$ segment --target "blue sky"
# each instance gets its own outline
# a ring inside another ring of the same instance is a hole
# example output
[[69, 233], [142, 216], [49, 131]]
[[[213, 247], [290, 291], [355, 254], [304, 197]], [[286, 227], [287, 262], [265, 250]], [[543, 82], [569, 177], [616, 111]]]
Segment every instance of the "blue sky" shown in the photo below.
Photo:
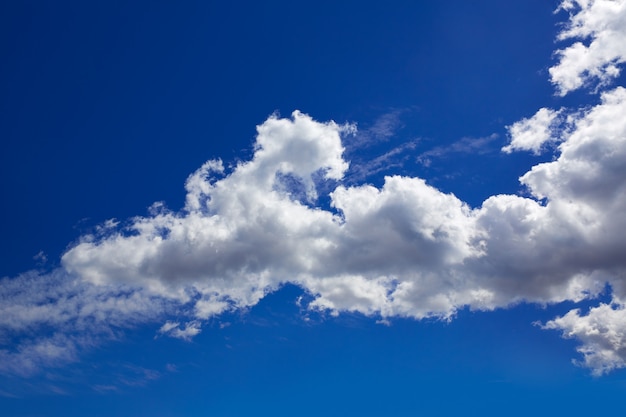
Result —
[[2, 251], [0, 277], [0, 407], [7, 416], [203, 416], [294, 415], [433, 416], [616, 412], [626, 389], [626, 240], [621, 232], [626, 225], [626, 91], [620, 70], [626, 59], [626, 0], [482, 1], [368, 2], [183, 2], [84, 3], [25, 2], [1, 4], [0, 166]]

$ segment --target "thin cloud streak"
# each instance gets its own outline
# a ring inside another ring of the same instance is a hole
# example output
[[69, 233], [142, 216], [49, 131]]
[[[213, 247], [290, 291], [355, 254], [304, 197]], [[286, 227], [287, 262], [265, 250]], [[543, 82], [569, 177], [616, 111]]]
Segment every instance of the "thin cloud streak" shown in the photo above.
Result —
[[472, 154], [481, 155], [492, 151], [490, 144], [498, 138], [499, 136], [495, 133], [488, 136], [476, 138], [469, 137], [465, 137], [447, 146], [439, 146], [418, 155], [417, 162], [425, 166], [430, 166], [434, 158], [442, 158], [449, 154], [458, 153]]

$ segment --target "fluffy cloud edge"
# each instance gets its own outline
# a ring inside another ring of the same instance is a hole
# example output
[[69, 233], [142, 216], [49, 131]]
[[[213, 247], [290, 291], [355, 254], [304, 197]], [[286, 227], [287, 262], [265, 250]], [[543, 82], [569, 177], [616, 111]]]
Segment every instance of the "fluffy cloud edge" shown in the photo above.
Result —
[[563, 96], [577, 89], [596, 83], [596, 90], [610, 84], [620, 73], [619, 65], [626, 61], [626, 1], [620, 0], [563, 0], [556, 12], [563, 10], [570, 14], [568, 23], [558, 36], [560, 41], [577, 40], [572, 44], [556, 51], [558, 63], [549, 69], [551, 80], [557, 90], [558, 95]]

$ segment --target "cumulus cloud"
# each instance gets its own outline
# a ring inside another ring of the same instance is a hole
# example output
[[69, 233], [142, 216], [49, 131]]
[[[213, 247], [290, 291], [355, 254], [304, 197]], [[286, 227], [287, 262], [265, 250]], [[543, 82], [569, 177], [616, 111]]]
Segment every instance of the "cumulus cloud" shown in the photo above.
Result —
[[510, 138], [510, 144], [502, 148], [502, 152], [509, 153], [519, 150], [531, 151], [537, 155], [541, 153], [542, 149], [546, 143], [556, 140], [556, 132], [553, 131], [560, 125], [558, 117], [562, 112], [546, 108], [541, 108], [532, 117], [523, 119], [507, 127]]
[[[626, 201], [626, 173], [623, 168], [626, 161], [626, 124], [619, 115], [626, 111], [626, 90], [621, 87], [603, 94], [601, 103], [579, 116], [558, 147], [559, 155], [556, 160], [536, 165], [519, 179], [535, 199], [512, 196], [495, 196], [487, 200], [480, 210], [479, 221], [488, 237], [485, 241], [490, 268], [518, 279], [510, 281], [506, 288], [498, 287], [499, 292], [513, 290], [525, 298], [552, 301], [563, 299], [579, 299], [587, 290], [593, 294], [603, 280], [613, 280], [615, 291], [621, 291], [620, 279], [626, 266], [620, 248], [626, 247], [626, 241], [619, 231], [624, 226]], [[585, 289], [576, 297], [576, 288]]]
[[[576, 129], [560, 147], [561, 155], [557, 162], [537, 165], [521, 178], [537, 197], [554, 196], [560, 207], [557, 212], [563, 219], [568, 219], [564, 245], [580, 247], [567, 262], [568, 267], [584, 265], [588, 271], [594, 270], [597, 288], [603, 282], [609, 282], [613, 288], [614, 300], [612, 305], [601, 304], [584, 315], [577, 309], [547, 323], [545, 328], [562, 330], [565, 337], [578, 339], [582, 344], [579, 350], [585, 359], [579, 364], [591, 368], [596, 375], [626, 366], [626, 351], [624, 337], [624, 305], [623, 300], [626, 295], [626, 265], [623, 250], [626, 246], [622, 231], [626, 224], [625, 210], [626, 206], [626, 122], [623, 117], [626, 111], [626, 89], [619, 87], [602, 95], [602, 103], [589, 111], [576, 125]], [[580, 286], [581, 290], [589, 291], [589, 284]], [[567, 271], [567, 266], [563, 265], [562, 271]]]
[[[346, 310], [385, 316], [450, 317], [460, 307], [490, 309], [521, 301], [548, 302], [578, 300], [598, 293], [615, 272], [625, 267], [617, 248], [626, 244], [615, 225], [623, 225], [626, 122], [617, 121], [626, 110], [626, 90], [619, 88], [604, 94], [602, 103], [576, 117], [558, 149], [560, 155], [553, 161], [535, 166], [520, 179], [532, 198], [508, 195], [493, 196], [474, 210], [452, 195], [443, 193], [416, 177], [386, 176], [383, 187], [339, 185], [330, 195], [332, 211], [311, 205], [316, 178], [340, 179], [348, 164], [342, 160], [341, 133], [345, 128], [331, 122], [320, 123], [296, 111], [291, 119], [271, 118], [260, 126], [255, 156], [218, 180], [209, 174], [222, 171], [218, 162], [210, 162], [188, 179], [188, 205], [185, 213], [166, 213], [136, 219], [129, 233], [120, 232], [104, 239], [79, 243], [62, 257], [65, 269], [93, 283], [122, 283], [147, 289], [160, 296], [188, 303], [193, 297], [195, 317], [201, 320], [230, 308], [250, 306], [285, 282], [296, 283], [316, 296], [311, 306], [339, 311]], [[290, 161], [292, 156], [310, 154], [316, 163], [305, 167]], [[308, 192], [295, 195], [283, 180], [288, 175]], [[323, 135], [319, 148], [310, 139]]]
[[[535, 166], [519, 179], [531, 196], [496, 195], [474, 210], [453, 195], [441, 192], [418, 177], [388, 176], [380, 189], [371, 185], [337, 186], [330, 194], [330, 208], [316, 205], [316, 184], [340, 180], [349, 166], [343, 159], [342, 135], [353, 128], [330, 122], [319, 122], [297, 111], [289, 119], [272, 116], [259, 126], [254, 156], [226, 173], [221, 161], [209, 161], [187, 179], [186, 209], [176, 213], [154, 206], [150, 216], [135, 218], [126, 229], [112, 223], [101, 236], [87, 236], [63, 255], [61, 270], [44, 279], [34, 273], [3, 281], [2, 327], [5, 337], [48, 324], [73, 338], [65, 344], [81, 346], [87, 342], [70, 335], [78, 329], [90, 329], [88, 337], [163, 316], [169, 305], [183, 306], [187, 322], [165, 321], [158, 333], [188, 340], [200, 332], [202, 321], [230, 309], [251, 306], [286, 282], [297, 284], [314, 296], [308, 308], [360, 312], [366, 315], [451, 318], [459, 308], [492, 309], [524, 301], [546, 303], [583, 299], [601, 293], [607, 281], [613, 285], [616, 296], [624, 296], [626, 262], [619, 249], [626, 246], [626, 239], [620, 231], [626, 226], [626, 120], [626, 89], [620, 88], [604, 93], [600, 104], [578, 115], [571, 128], [563, 132], [556, 160]], [[29, 338], [10, 354], [20, 354], [27, 359], [38, 352], [41, 364], [58, 357], [59, 335], [47, 339]], [[60, 360], [72, 361], [71, 350]]]
[[562, 96], [591, 82], [596, 82], [600, 87], [605, 86], [621, 73], [618, 65], [626, 61], [626, 0], [563, 0], [558, 8], [570, 13], [569, 22], [558, 36], [558, 40], [578, 40], [572, 44], [555, 52], [559, 62], [549, 69], [552, 82], [556, 87], [558, 94]]
[[[162, 316], [168, 305], [184, 306], [187, 322], [167, 321], [158, 332], [187, 340], [199, 333], [202, 321], [230, 309], [253, 306], [265, 295], [287, 282], [295, 283], [314, 296], [309, 308], [359, 312], [367, 315], [450, 318], [460, 308], [491, 309], [525, 301], [544, 303], [583, 299], [601, 293], [606, 282], [612, 283], [616, 296], [625, 296], [623, 279], [626, 263], [619, 248], [626, 247], [626, 239], [620, 231], [626, 226], [626, 120], [626, 89], [618, 88], [603, 94], [601, 104], [579, 114], [561, 139], [556, 160], [535, 166], [519, 179], [531, 196], [500, 195], [491, 197], [475, 210], [454, 196], [435, 189], [420, 178], [389, 176], [382, 187], [338, 185], [330, 194], [330, 208], [316, 206], [316, 183], [341, 180], [349, 165], [343, 158], [342, 135], [353, 128], [330, 122], [319, 122], [297, 111], [289, 119], [272, 116], [259, 126], [254, 156], [226, 173], [221, 161], [209, 161], [187, 179], [186, 209], [176, 213], [154, 206], [150, 216], [135, 218], [125, 230], [112, 223], [101, 236], [87, 236], [63, 255], [63, 268], [45, 279], [33, 273], [3, 282], [1, 326], [6, 336], [49, 324], [73, 338], [62, 343], [80, 347], [87, 342], [70, 335], [78, 329], [89, 329], [88, 337]], [[25, 360], [39, 352], [40, 362], [55, 359], [60, 335], [46, 339], [30, 338], [7, 355], [21, 353]], [[71, 361], [75, 350], [69, 349], [62, 361]]]
[[626, 367], [626, 310], [624, 304], [616, 300], [610, 304], [601, 303], [598, 307], [592, 307], [586, 315], [582, 315], [579, 309], [572, 310], [563, 316], [547, 322], [543, 327], [547, 329], [561, 330], [565, 338], [575, 338], [583, 343], [577, 350], [583, 355], [582, 365], [592, 369], [594, 375], [598, 376], [616, 369]]
[[[476, 233], [470, 208], [452, 195], [442, 193], [416, 178], [387, 177], [382, 190], [370, 186], [338, 187], [330, 194], [333, 211], [309, 206], [316, 194], [315, 181], [341, 178], [348, 165], [342, 158], [341, 133], [351, 129], [331, 122], [321, 123], [296, 111], [290, 119], [270, 118], [258, 128], [256, 151], [251, 161], [242, 163], [221, 179], [213, 180], [209, 176], [222, 171], [220, 162], [208, 162], [187, 181], [187, 207], [183, 213], [162, 213], [149, 217], [136, 218], [128, 232], [121, 231], [98, 240], [86, 239], [63, 255], [63, 264], [66, 270], [94, 284], [122, 284], [144, 288], [156, 295], [185, 303], [194, 298], [194, 317], [203, 319], [231, 308], [250, 306], [285, 282], [296, 283], [317, 296], [314, 307], [358, 311], [366, 314], [401, 315], [420, 317], [431, 315], [449, 316], [463, 302], [455, 301], [457, 273], [454, 269], [467, 257], [480, 252], [471, 244]], [[292, 192], [294, 182], [306, 190], [304, 194]], [[443, 278], [440, 271], [447, 271], [448, 278]]]
[[[626, 89], [619, 87], [603, 93], [598, 104], [561, 118], [561, 112], [545, 108], [509, 127], [511, 142], [503, 151], [524, 150], [539, 152], [549, 140], [557, 144], [554, 160], [534, 166], [519, 179], [529, 195], [494, 195], [473, 209], [452, 194], [444, 193], [417, 177], [387, 176], [382, 187], [341, 182], [349, 171], [342, 138], [355, 132], [355, 126], [318, 121], [296, 110], [288, 119], [274, 115], [258, 126], [253, 157], [228, 170], [220, 160], [208, 161], [187, 179], [185, 208], [178, 212], [169, 211], [161, 204], [153, 205], [148, 216], [132, 218], [127, 227], [110, 220], [94, 235], [85, 236], [62, 256], [62, 268], [44, 275], [32, 272], [0, 281], [0, 371], [27, 375], [42, 367], [74, 361], [82, 349], [104, 338], [116, 338], [116, 331], [149, 321], [162, 324], [157, 333], [187, 340], [200, 333], [203, 321], [228, 310], [250, 307], [286, 282], [296, 284], [312, 295], [308, 308], [338, 312], [349, 311], [379, 316], [383, 321], [393, 316], [451, 318], [459, 308], [489, 310], [522, 302], [553, 303], [569, 300], [578, 301], [599, 295], [609, 282], [616, 301], [612, 306], [600, 305], [583, 316], [577, 309], [544, 325], [582, 341], [583, 364], [600, 374], [624, 365], [622, 300], [626, 299], [626, 235], [626, 150]], [[599, 7], [616, 7], [619, 16], [623, 2], [594, 1], [563, 2], [564, 10], [579, 6], [562, 38], [581, 35], [589, 24], [600, 29], [589, 32], [594, 42], [615, 25], [614, 18], [597, 11]], [[329, 205], [318, 204], [319, 189], [331, 189]], [[571, 69], [566, 52], [560, 51], [561, 65]], [[556, 82], [561, 90], [574, 88], [566, 81]], [[586, 67], [581, 73], [602, 77]], [[605, 26], [594, 20], [607, 18]]]

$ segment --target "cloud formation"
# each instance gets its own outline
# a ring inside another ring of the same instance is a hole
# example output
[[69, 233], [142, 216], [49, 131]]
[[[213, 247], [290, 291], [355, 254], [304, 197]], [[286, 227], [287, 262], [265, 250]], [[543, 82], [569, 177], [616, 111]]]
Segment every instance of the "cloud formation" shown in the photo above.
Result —
[[[355, 126], [318, 121], [296, 110], [289, 119], [272, 115], [258, 127], [253, 157], [228, 171], [220, 160], [209, 161], [187, 179], [185, 209], [173, 213], [157, 203], [149, 216], [136, 217], [123, 227], [111, 221], [96, 235], [85, 236], [62, 256], [62, 268], [44, 276], [33, 272], [0, 281], [0, 345], [0, 371], [27, 375], [42, 367], [73, 361], [80, 350], [104, 338], [114, 338], [117, 330], [148, 322], [160, 323], [159, 334], [188, 339], [199, 333], [203, 321], [231, 309], [250, 307], [286, 282], [298, 285], [313, 296], [308, 308], [336, 312], [349, 311], [382, 317], [451, 318], [459, 308], [488, 310], [524, 302], [551, 303], [595, 297], [610, 283], [615, 298], [610, 306], [601, 305], [582, 316], [578, 309], [543, 325], [580, 340], [585, 365], [599, 374], [626, 365], [623, 331], [626, 294], [626, 238], [622, 232], [626, 225], [626, 89], [619, 87], [603, 92], [599, 104], [560, 117], [561, 112], [545, 108], [509, 127], [511, 142], [502, 150], [539, 152], [548, 140], [558, 144], [554, 160], [535, 165], [519, 179], [529, 196], [494, 195], [474, 209], [453, 195], [441, 192], [418, 177], [386, 176], [383, 187], [340, 183], [349, 171], [342, 138], [355, 132]], [[618, 30], [615, 16], [623, 16], [623, 1], [563, 1], [561, 9], [580, 8], [560, 37], [591, 36], [590, 49], [612, 50], [605, 60], [589, 59], [584, 67], [572, 64], [569, 49], [558, 51], [559, 61], [550, 73], [561, 95], [578, 87], [589, 77], [599, 78], [602, 84], [615, 73], [608, 66], [621, 62], [621, 51], [612, 40]], [[318, 203], [319, 189], [331, 189], [329, 206]], [[170, 317], [175, 308], [179, 317]]]
[[[322, 123], [296, 111], [289, 120], [271, 117], [259, 127], [255, 155], [226, 175], [219, 160], [207, 163], [187, 180], [187, 207], [183, 213], [163, 212], [153, 216], [136, 218], [127, 233], [119, 231], [102, 239], [88, 239], [69, 250], [63, 257], [64, 269], [94, 284], [121, 284], [144, 289], [152, 294], [193, 306], [192, 320], [202, 320], [226, 310], [254, 305], [266, 294], [286, 282], [296, 283], [315, 296], [309, 307], [387, 316], [450, 318], [459, 308], [492, 309], [523, 301], [545, 303], [584, 299], [602, 292], [607, 281], [613, 285], [616, 296], [622, 296], [625, 262], [619, 248], [626, 247], [621, 226], [625, 226], [626, 190], [626, 121], [619, 121], [626, 110], [626, 90], [621, 87], [603, 94], [601, 103], [576, 117], [570, 129], [560, 139], [558, 158], [535, 166], [519, 179], [531, 196], [500, 195], [491, 197], [474, 210], [453, 195], [442, 193], [419, 178], [389, 176], [382, 187], [338, 185], [330, 195], [330, 208], [315, 207], [315, 182], [340, 179], [349, 164], [342, 160], [341, 135], [351, 128], [330, 122]], [[186, 338], [199, 328], [169, 325], [161, 331]], [[307, 166], [300, 159], [303, 154], [311, 157]]]
[[477, 155], [485, 154], [491, 152], [490, 144], [499, 137], [495, 133], [488, 136], [475, 138], [471, 137], [465, 137], [451, 144], [444, 146], [438, 146], [432, 149], [422, 153], [416, 158], [417, 162], [425, 166], [430, 166], [433, 158], [441, 158], [453, 153], [463, 153]]
[[119, 338], [120, 329], [130, 328], [157, 320], [164, 314], [173, 311], [173, 305], [163, 298], [152, 295], [141, 289], [120, 285], [115, 286], [105, 285], [96, 286], [85, 282], [79, 278], [68, 275], [66, 271], [59, 269], [47, 274], [41, 274], [31, 271], [14, 278], [4, 278], [0, 280], [0, 372], [24, 376], [29, 376], [46, 367], [62, 366], [78, 360], [81, 351], [107, 340]]
[[563, 0], [557, 11], [563, 10], [570, 13], [570, 19], [564, 30], [558, 36], [558, 40], [578, 40], [572, 44], [555, 52], [559, 62], [549, 70], [552, 82], [556, 86], [558, 94], [562, 96], [587, 84], [595, 82], [600, 87], [606, 86], [621, 73], [618, 65], [626, 62], [626, 2], [622, 0]]
[[582, 346], [577, 349], [583, 356], [582, 365], [592, 369], [593, 374], [597, 376], [625, 366], [624, 360], [626, 356], [626, 312], [623, 302], [616, 301], [610, 304], [601, 303], [598, 307], [591, 308], [587, 315], [581, 315], [579, 309], [572, 310], [562, 317], [557, 318], [546, 323], [544, 328], [561, 330], [566, 338], [576, 338], [582, 342]]
[[546, 144], [555, 140], [557, 135], [554, 131], [562, 123], [558, 117], [561, 112], [546, 108], [540, 108], [532, 117], [523, 119], [507, 127], [508, 132], [510, 136], [510, 143], [502, 148], [502, 152], [509, 153], [516, 151], [531, 151], [536, 155], [540, 154]]

